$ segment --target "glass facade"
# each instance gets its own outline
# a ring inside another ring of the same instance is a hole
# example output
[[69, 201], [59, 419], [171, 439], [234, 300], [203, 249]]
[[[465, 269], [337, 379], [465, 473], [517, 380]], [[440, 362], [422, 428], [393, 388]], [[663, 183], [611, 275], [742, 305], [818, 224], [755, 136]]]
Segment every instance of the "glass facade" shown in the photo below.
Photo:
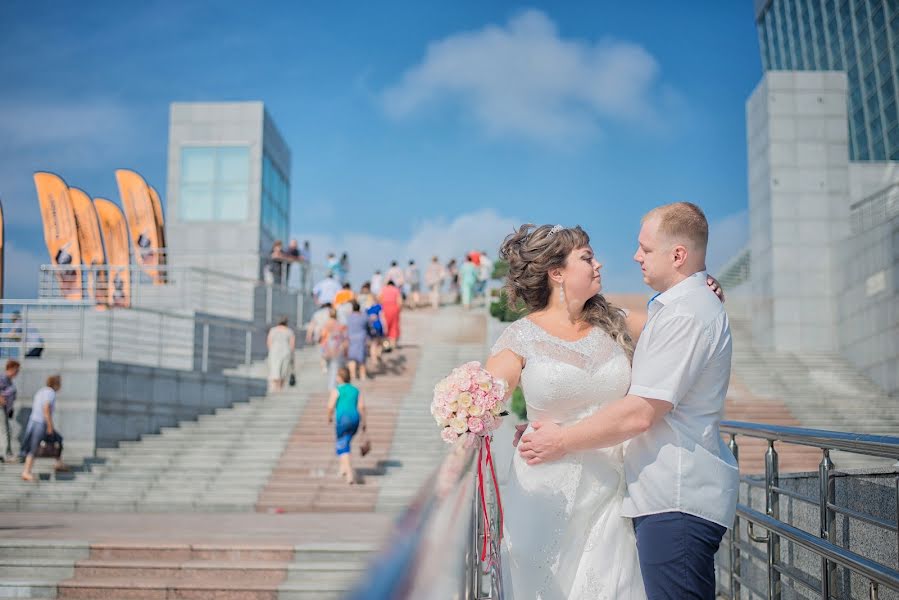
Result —
[[179, 211], [181, 220], [198, 222], [207, 221], [242, 221], [248, 219], [249, 181], [249, 149], [245, 146], [224, 146], [222, 147], [183, 147], [181, 153], [181, 171]]
[[286, 245], [287, 241], [290, 212], [289, 185], [286, 178], [270, 159], [267, 154], [263, 153], [263, 171], [261, 195], [261, 224], [263, 232], [272, 240], [279, 239]]
[[756, 21], [764, 70], [838, 70], [847, 72], [849, 93], [848, 104], [849, 120], [850, 160], [865, 161], [899, 160], [899, 122], [896, 117], [899, 97], [899, 0], [771, 0], [760, 13]]

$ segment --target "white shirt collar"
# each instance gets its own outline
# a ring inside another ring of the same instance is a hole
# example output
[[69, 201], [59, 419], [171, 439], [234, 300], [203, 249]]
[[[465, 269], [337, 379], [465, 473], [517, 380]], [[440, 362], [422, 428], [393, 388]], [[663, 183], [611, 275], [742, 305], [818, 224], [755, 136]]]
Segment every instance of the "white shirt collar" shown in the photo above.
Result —
[[664, 292], [660, 293], [653, 297], [649, 304], [648, 311], [650, 317], [663, 306], [682, 296], [691, 290], [701, 286], [706, 286], [707, 272], [704, 270], [693, 274], [673, 286]]
[[657, 295], [654, 300], [664, 305], [685, 294], [692, 289], [706, 285], [707, 271], [699, 271], [689, 276], [680, 282], [676, 284], [664, 292]]

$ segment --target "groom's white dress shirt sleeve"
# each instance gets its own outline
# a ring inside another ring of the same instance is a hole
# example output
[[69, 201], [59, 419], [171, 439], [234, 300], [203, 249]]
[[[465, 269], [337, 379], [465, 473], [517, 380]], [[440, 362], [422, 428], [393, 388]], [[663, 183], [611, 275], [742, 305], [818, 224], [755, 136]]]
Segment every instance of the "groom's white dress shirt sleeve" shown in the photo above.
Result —
[[727, 315], [720, 301], [706, 286], [706, 273], [700, 271], [653, 299], [649, 307], [647, 323], [635, 350], [629, 394], [672, 403], [672, 410], [646, 432], [629, 441], [625, 451], [625, 473], [628, 487], [622, 510], [625, 516], [632, 517], [676, 511], [691, 514], [727, 527], [733, 524], [739, 475], [734, 457], [720, 437], [719, 424], [723, 416], [731, 366], [732, 345]]
[[635, 361], [633, 365], [630, 394], [668, 402], [676, 407], [694, 385], [707, 364], [710, 339], [703, 323], [689, 315], [667, 315], [661, 314], [654, 325], [642, 350], [649, 360]]

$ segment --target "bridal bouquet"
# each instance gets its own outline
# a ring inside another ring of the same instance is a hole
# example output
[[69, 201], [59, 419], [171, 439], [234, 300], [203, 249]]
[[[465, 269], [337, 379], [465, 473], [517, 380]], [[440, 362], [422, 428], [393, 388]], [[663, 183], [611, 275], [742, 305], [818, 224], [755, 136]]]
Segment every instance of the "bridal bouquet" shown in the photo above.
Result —
[[442, 428], [441, 437], [446, 443], [454, 443], [460, 436], [472, 434], [484, 438], [500, 426], [502, 416], [507, 414], [504, 400], [508, 386], [504, 380], [495, 377], [481, 367], [480, 363], [475, 361], [466, 363], [455, 369], [435, 386], [431, 412], [437, 423]]
[[[500, 426], [502, 417], [507, 414], [504, 400], [509, 386], [504, 380], [494, 377], [477, 362], [468, 362], [456, 368], [435, 386], [431, 412], [437, 423], [442, 429], [441, 436], [444, 441], [451, 444], [459, 442], [469, 448], [476, 444], [478, 448], [477, 467], [477, 491], [480, 501], [480, 513], [483, 518], [481, 561], [489, 560], [488, 568], [496, 568], [499, 560], [498, 541], [502, 539], [503, 509], [490, 444], [492, 432]], [[485, 482], [491, 475], [498, 513], [498, 523], [495, 530], [490, 524], [487, 499], [488, 491]]]

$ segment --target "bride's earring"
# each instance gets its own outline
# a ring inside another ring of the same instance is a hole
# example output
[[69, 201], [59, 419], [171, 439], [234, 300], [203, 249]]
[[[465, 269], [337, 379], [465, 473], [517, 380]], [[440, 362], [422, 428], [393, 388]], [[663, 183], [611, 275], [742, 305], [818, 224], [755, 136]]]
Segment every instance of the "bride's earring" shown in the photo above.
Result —
[[565, 303], [565, 297], [564, 288], [562, 284], [560, 282], [559, 289], [559, 298], [561, 303]]

